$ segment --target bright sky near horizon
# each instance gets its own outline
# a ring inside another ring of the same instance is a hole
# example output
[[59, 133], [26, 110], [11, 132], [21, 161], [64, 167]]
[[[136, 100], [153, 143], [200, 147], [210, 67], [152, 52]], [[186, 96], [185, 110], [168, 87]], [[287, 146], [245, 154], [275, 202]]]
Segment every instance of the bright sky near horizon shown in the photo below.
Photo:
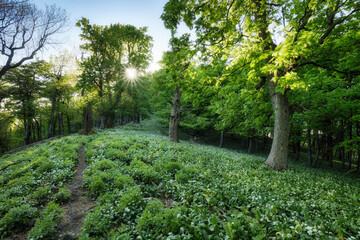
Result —
[[165, 28], [163, 22], [160, 18], [165, 4], [168, 0], [84, 0], [32, 0], [39, 8], [43, 8], [46, 5], [50, 5], [54, 4], [59, 7], [65, 9], [69, 16], [69, 25], [68, 29], [63, 35], [62, 42], [65, 43], [61, 46], [57, 46], [54, 48], [48, 48], [48, 51], [54, 52], [55, 55], [58, 49], [69, 49], [70, 51], [80, 45], [81, 41], [79, 35], [81, 33], [80, 28], [75, 27], [75, 22], [83, 17], [89, 18], [91, 24], [104, 25], [108, 25], [113, 23], [130, 24], [139, 27], [148, 26], [148, 34], [153, 37], [153, 60], [149, 68], [150, 72], [159, 69], [158, 61], [160, 61], [162, 56], [163, 51], [168, 50], [168, 42], [170, 38], [170, 31]]

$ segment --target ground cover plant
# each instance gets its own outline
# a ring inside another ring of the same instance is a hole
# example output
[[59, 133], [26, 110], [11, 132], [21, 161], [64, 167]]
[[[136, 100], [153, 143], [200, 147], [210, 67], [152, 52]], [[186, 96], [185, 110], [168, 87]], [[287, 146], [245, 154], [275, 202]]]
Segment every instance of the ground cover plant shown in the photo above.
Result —
[[66, 202], [71, 197], [66, 185], [72, 180], [74, 173], [74, 168], [78, 160], [78, 151], [83, 145], [86, 137], [74, 135], [51, 141], [44, 144], [35, 146], [11, 155], [10, 154], [0, 157], [0, 239], [10, 235], [14, 232], [26, 229], [30, 229], [29, 236], [32, 239], [47, 239], [51, 238], [55, 231], [62, 214], [59, 204]]
[[82, 230], [81, 239], [356, 239], [360, 238], [360, 185], [357, 178], [334, 172], [310, 168], [299, 165], [292, 165], [290, 171], [276, 172], [262, 165], [265, 159], [232, 151], [185, 142], [171, 143], [164, 137], [135, 131], [118, 129], [103, 132], [93, 136], [86, 144], [86, 160], [89, 166], [85, 172], [84, 186], [97, 201], [97, 206], [87, 215]]

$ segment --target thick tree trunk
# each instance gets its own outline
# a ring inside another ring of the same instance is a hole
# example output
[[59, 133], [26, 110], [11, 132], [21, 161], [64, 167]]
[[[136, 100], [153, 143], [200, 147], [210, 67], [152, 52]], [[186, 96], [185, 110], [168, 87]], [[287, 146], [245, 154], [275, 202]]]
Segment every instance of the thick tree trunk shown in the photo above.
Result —
[[268, 76], [268, 84], [273, 110], [275, 114], [274, 127], [274, 135], [270, 153], [264, 164], [278, 171], [287, 169], [289, 168], [287, 159], [288, 153], [289, 129], [290, 115], [290, 111], [288, 102], [285, 94], [280, 93], [275, 91], [276, 84]]
[[115, 112], [112, 112], [108, 114], [105, 118], [105, 128], [112, 128], [114, 127], [115, 119]]
[[87, 134], [91, 131], [92, 127], [92, 110], [91, 103], [89, 102], [86, 109], [84, 116], [84, 126], [85, 134]]
[[179, 142], [178, 131], [178, 129], [180, 121], [181, 114], [180, 110], [181, 100], [181, 92], [179, 86], [176, 86], [174, 94], [174, 99], [173, 99], [171, 115], [170, 119], [169, 130], [169, 141], [175, 142]]
[[35, 119], [36, 126], [37, 132], [37, 141], [41, 141], [42, 140], [41, 129], [41, 123], [40, 125], [41, 121], [39, 124], [39, 121]]
[[28, 119], [26, 122], [25, 120], [24, 127], [24, 145], [26, 145], [30, 144], [31, 132], [31, 123]]
[[[265, 78], [268, 85], [270, 95], [273, 109], [275, 115], [274, 126], [274, 135], [273, 139], [270, 153], [267, 159], [264, 164], [271, 168], [279, 171], [284, 170], [289, 168], [287, 160], [288, 152], [288, 146], [290, 129], [289, 125], [290, 121], [290, 112], [289, 105], [287, 100], [286, 93], [283, 94], [275, 91], [277, 83], [273, 81], [274, 75], [270, 74]], [[258, 27], [259, 27], [258, 36], [262, 41], [262, 45], [264, 50], [274, 50], [276, 45], [272, 42], [271, 36], [268, 30], [269, 24], [270, 24], [267, 17], [267, 10], [263, 1], [257, 0], [251, 0], [256, 9], [254, 12], [254, 20]], [[278, 77], [285, 74], [285, 72], [278, 73]], [[270, 58], [267, 60], [270, 61]]]

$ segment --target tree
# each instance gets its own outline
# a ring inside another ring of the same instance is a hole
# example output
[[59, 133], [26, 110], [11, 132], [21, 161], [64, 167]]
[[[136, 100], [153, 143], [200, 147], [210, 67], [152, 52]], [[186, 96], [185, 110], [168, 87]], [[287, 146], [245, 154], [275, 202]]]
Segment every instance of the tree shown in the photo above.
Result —
[[40, 10], [33, 4], [26, 0], [25, 1], [13, 0], [2, 0], [0, 3], [0, 47], [1, 55], [4, 60], [4, 62], [0, 68], [0, 79], [9, 70], [18, 67], [26, 61], [33, 59], [36, 54], [47, 45], [52, 43], [53, 36], [63, 30], [67, 22], [67, 16], [64, 10], [56, 7], [55, 5], [47, 6], [45, 11]]
[[174, 95], [173, 100], [171, 104], [171, 112], [169, 126], [169, 141], [175, 142], [179, 142], [178, 132], [178, 128], [180, 123], [181, 113], [180, 106], [181, 108], [181, 85], [184, 78], [185, 72], [188, 68], [190, 64], [189, 60], [191, 53], [190, 48], [190, 44], [189, 35], [184, 35], [178, 38], [173, 35], [170, 41], [171, 51], [164, 53], [163, 60], [163, 64], [166, 71], [170, 76], [172, 83], [174, 87]]
[[199, 50], [212, 52], [225, 51], [230, 52], [229, 68], [242, 68], [246, 73], [245, 81], [255, 84], [257, 89], [267, 86], [273, 109], [274, 116], [274, 132], [271, 150], [265, 164], [274, 169], [281, 170], [288, 168], [287, 158], [290, 127], [290, 105], [288, 99], [289, 92], [293, 89], [301, 87], [303, 82], [298, 73], [305, 65], [317, 63], [312, 60], [319, 55], [324, 55], [323, 49], [332, 44], [333, 39], [355, 30], [359, 23], [359, 15], [360, 7], [358, 1], [338, 0], [324, 1], [320, 0], [314, 1], [288, 1], [240, 0], [224, 1], [226, 0], [211, 1], [201, 0], [197, 1], [171, 0], [165, 5], [162, 17], [166, 27], [174, 32], [182, 19], [191, 28], [196, 28]]
[[40, 98], [41, 92], [43, 88], [44, 82], [44, 76], [48, 75], [47, 71], [48, 69], [45, 62], [41, 61], [37, 61], [20, 67], [7, 72], [5, 78], [11, 85], [8, 89], [9, 94], [11, 98], [12, 103], [8, 102], [7, 104], [12, 104], [11, 108], [12, 108], [15, 116], [23, 122], [24, 132], [24, 146], [32, 142], [31, 139], [35, 139], [35, 128], [33, 122], [36, 121], [36, 116], [38, 112], [39, 104], [37, 100]]
[[[55, 115], [56, 111], [58, 112], [59, 126], [59, 134], [62, 135], [63, 133], [63, 114], [65, 111], [65, 98], [70, 99], [73, 92], [73, 87], [74, 83], [70, 82], [72, 81], [70, 74], [74, 70], [70, 68], [75, 65], [73, 61], [74, 57], [68, 51], [64, 51], [57, 56], [51, 56], [49, 67], [50, 74], [45, 91], [46, 96], [50, 100], [51, 104], [51, 110], [49, 123], [48, 130], [48, 137], [55, 137]], [[67, 117], [69, 122], [70, 120], [69, 115]]]
[[112, 127], [114, 123], [115, 113], [115, 109], [121, 99], [121, 94], [124, 90], [125, 83], [125, 78], [123, 74], [126, 68], [132, 67], [141, 72], [148, 66], [150, 57], [150, 49], [152, 45], [152, 38], [146, 34], [148, 28], [139, 28], [129, 25], [114, 24], [109, 26], [105, 26], [91, 25], [88, 19], [82, 18], [77, 24], [82, 30], [81, 38], [87, 42], [80, 46], [90, 54], [80, 64], [83, 71], [79, 83], [82, 88], [89, 90], [93, 89], [97, 91], [100, 102], [100, 112], [101, 128], [108, 127]]

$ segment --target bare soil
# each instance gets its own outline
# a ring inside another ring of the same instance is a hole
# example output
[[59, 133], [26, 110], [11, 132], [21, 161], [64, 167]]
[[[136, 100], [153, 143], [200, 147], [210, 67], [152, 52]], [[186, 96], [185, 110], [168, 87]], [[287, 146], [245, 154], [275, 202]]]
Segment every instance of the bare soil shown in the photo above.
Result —
[[79, 150], [79, 160], [73, 182], [69, 187], [71, 194], [71, 200], [62, 206], [64, 214], [62, 221], [59, 225], [57, 234], [55, 239], [61, 239], [66, 240], [73, 239], [77, 239], [81, 230], [85, 217], [90, 209], [94, 206], [94, 201], [87, 197], [84, 190], [82, 186], [83, 182], [84, 175], [83, 173], [86, 168], [85, 155], [85, 149], [84, 147]]

